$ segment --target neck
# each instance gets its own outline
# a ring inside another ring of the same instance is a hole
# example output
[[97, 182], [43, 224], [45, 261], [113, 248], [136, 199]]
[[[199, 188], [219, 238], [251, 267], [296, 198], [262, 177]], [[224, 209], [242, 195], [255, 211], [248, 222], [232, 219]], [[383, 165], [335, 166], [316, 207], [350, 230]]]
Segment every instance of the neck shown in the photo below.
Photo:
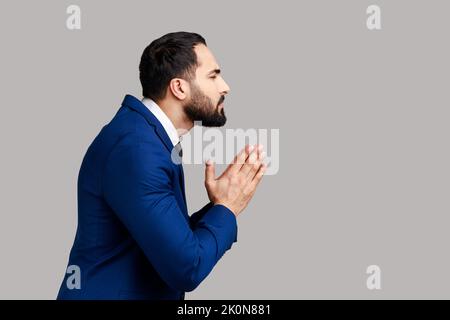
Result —
[[179, 133], [179, 135], [186, 133], [191, 130], [194, 124], [186, 115], [183, 111], [182, 107], [176, 104], [169, 101], [160, 101], [156, 103], [163, 111], [171, 121]]

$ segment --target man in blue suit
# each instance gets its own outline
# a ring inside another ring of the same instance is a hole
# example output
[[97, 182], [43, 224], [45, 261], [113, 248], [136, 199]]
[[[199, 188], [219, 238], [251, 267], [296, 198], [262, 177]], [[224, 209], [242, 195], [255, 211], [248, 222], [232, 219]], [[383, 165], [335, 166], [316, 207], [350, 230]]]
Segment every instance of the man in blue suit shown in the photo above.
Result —
[[[178, 157], [182, 156], [179, 132], [190, 130], [197, 120], [204, 126], [222, 126], [226, 123], [223, 101], [230, 88], [223, 79], [217, 62], [201, 36], [195, 33], [177, 32], [168, 34], [152, 42], [143, 52], [139, 68], [144, 99], [140, 100], [127, 94], [122, 105], [110, 123], [104, 127], [89, 147], [82, 163], [78, 178], [78, 226], [68, 265], [68, 271], [59, 290], [58, 299], [184, 299], [185, 292], [194, 290], [211, 271], [218, 261], [237, 239], [236, 218], [249, 203], [266, 169], [261, 146], [246, 146], [220, 176], [216, 179], [214, 164], [207, 160], [205, 174], [205, 185], [210, 202], [199, 211], [189, 216], [185, 196], [183, 170]], [[79, 284], [73, 285], [73, 275], [69, 270], [79, 271]]]

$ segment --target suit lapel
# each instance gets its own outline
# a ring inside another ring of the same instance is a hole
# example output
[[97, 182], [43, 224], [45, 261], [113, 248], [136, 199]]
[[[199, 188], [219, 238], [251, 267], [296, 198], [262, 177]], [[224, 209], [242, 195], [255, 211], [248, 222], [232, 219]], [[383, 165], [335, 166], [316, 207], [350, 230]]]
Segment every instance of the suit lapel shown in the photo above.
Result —
[[[148, 108], [139, 100], [133, 96], [129, 95], [126, 95], [121, 105], [125, 105], [134, 110], [143, 116], [147, 121], [151, 125], [155, 128], [155, 131], [160, 139], [163, 143], [167, 150], [171, 153], [173, 148], [173, 145], [170, 139], [163, 126]], [[173, 164], [178, 168], [179, 181], [181, 188], [183, 197], [184, 211], [187, 216], [187, 205], [185, 193], [184, 174], [182, 164]]]
[[161, 124], [153, 114], [141, 101], [134, 97], [130, 95], [126, 95], [122, 104], [127, 106], [134, 110], [140, 114], [146, 119], [148, 123], [154, 127], [157, 134], [169, 152], [171, 152], [173, 148], [172, 143], [168, 135], [165, 130]]
[[186, 211], [187, 213], [187, 202], [185, 192], [184, 174], [183, 168], [182, 164], [178, 165], [178, 166], [180, 169], [180, 183], [185, 205]]

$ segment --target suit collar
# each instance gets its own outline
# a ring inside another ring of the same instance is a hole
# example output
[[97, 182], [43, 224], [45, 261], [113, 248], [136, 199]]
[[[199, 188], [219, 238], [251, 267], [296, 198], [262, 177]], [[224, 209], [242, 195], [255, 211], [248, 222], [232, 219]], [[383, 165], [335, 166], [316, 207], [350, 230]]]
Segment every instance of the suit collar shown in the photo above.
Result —
[[149, 98], [145, 98], [140, 101], [150, 110], [150, 111], [157, 119], [161, 124], [165, 130], [169, 137], [171, 141], [173, 146], [175, 146], [180, 142], [180, 138], [176, 129], [173, 123], [163, 110], [160, 107], [156, 102]]
[[170, 138], [162, 125], [158, 120], [152, 113], [140, 100], [135, 97], [131, 95], [127, 94], [122, 102], [122, 106], [126, 106], [132, 109], [142, 115], [147, 121], [151, 125], [155, 128], [157, 134], [167, 149], [171, 152], [173, 148], [173, 145]]

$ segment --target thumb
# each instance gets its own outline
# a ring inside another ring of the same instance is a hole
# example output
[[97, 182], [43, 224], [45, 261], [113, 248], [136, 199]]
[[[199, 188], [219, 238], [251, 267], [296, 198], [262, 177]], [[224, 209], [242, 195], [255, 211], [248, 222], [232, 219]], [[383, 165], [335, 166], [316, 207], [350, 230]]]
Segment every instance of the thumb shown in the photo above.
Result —
[[214, 161], [208, 160], [206, 161], [205, 174], [205, 181], [208, 183], [212, 183], [215, 179], [215, 166], [213, 162]]

